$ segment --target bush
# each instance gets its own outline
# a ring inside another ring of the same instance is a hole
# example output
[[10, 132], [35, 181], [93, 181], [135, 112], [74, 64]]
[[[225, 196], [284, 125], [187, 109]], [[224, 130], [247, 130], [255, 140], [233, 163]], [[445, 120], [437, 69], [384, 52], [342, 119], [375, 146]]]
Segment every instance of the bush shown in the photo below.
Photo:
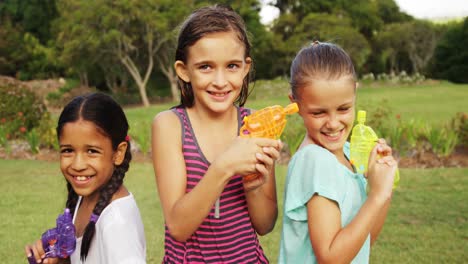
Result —
[[24, 137], [24, 134], [29, 131], [38, 126], [42, 116], [47, 112], [45, 105], [40, 98], [37, 97], [36, 94], [24, 87], [20, 86], [0, 84], [0, 115], [1, 119], [0, 126], [2, 126], [2, 132], [8, 140], [9, 139]]

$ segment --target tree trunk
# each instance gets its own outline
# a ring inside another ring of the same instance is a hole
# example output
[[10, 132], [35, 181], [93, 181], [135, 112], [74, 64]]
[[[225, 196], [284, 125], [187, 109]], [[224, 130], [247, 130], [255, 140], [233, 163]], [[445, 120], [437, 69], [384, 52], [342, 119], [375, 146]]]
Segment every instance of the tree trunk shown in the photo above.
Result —
[[167, 65], [163, 65], [163, 64], [160, 59], [160, 68], [164, 75], [166, 76], [170, 83], [171, 95], [173, 103], [174, 102], [178, 102], [180, 99], [180, 95], [177, 82], [177, 75], [176, 75], [172, 64]]
[[139, 90], [140, 96], [142, 100], [144, 107], [149, 107], [150, 105], [147, 95], [146, 89], [146, 85], [149, 79], [150, 74], [153, 68], [153, 56], [148, 56], [149, 61], [148, 65], [144, 79], [142, 78], [140, 73], [138, 70], [137, 66], [136, 66], [128, 55], [124, 55], [123, 57], [119, 57], [121, 61], [130, 73], [137, 85]]

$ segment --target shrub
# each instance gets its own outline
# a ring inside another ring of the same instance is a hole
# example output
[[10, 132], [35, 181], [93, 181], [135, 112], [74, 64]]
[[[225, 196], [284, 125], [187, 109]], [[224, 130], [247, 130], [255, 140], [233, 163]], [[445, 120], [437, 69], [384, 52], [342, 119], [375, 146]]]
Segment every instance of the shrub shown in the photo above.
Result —
[[451, 120], [450, 126], [453, 130], [457, 132], [459, 138], [459, 142], [461, 145], [468, 146], [468, 113], [458, 112], [455, 117]]
[[21, 86], [7, 85], [0, 84], [0, 111], [2, 131], [8, 139], [19, 138], [23, 137], [26, 132], [38, 126], [42, 116], [48, 111], [41, 99], [36, 96], [36, 94]]
[[433, 152], [440, 157], [447, 157], [452, 153], [458, 142], [458, 137], [457, 132], [445, 126], [443, 127], [429, 127], [426, 132], [426, 138], [430, 144]]
[[39, 147], [51, 148], [57, 150], [59, 149], [57, 140], [56, 127], [56, 120], [53, 120], [50, 113], [46, 112], [42, 117], [39, 125], [36, 129], [37, 132], [39, 136]]

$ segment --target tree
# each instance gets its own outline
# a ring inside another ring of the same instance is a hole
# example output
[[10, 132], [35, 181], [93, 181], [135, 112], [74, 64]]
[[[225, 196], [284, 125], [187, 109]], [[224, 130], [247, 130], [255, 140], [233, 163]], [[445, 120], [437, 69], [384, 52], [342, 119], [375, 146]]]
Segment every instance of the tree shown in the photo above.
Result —
[[24, 31], [29, 33], [39, 40], [42, 45], [46, 45], [49, 40], [54, 39], [51, 30], [51, 24], [58, 14], [56, 6], [55, 0], [4, 0], [2, 4], [0, 1], [0, 17], [9, 17], [12, 24], [21, 26]]
[[[160, 48], [171, 36], [168, 28], [167, 17], [159, 14], [173, 14], [170, 8], [176, 6], [168, 0], [153, 1], [149, 0], [138, 1], [134, 0], [98, 0], [94, 1], [78, 0], [64, 0], [59, 3], [59, 11], [62, 15], [58, 23], [59, 31], [59, 41], [63, 48], [62, 56], [69, 66], [76, 69], [83, 77], [87, 76], [86, 72], [93, 68], [95, 63], [104, 61], [108, 62], [117, 61], [122, 64], [137, 85], [143, 105], [147, 107], [150, 103], [147, 95], [146, 86], [156, 63], [156, 54]], [[101, 65], [106, 71], [111, 71], [110, 65]]]
[[456, 23], [449, 25], [448, 29], [436, 46], [434, 57], [434, 63], [432, 71], [435, 77], [458, 83], [468, 83], [468, 51], [466, 48], [466, 43], [468, 43], [468, 16], [460, 23]]
[[[376, 44], [379, 48], [382, 60], [388, 65], [391, 72], [399, 72], [400, 70], [404, 70], [415, 73], [421, 73], [427, 66], [434, 53], [435, 47], [439, 38], [434, 26], [427, 21], [417, 20], [403, 23], [395, 23], [387, 25], [376, 37]], [[399, 69], [398, 64], [398, 59], [402, 54], [410, 60], [411, 64], [411, 69]]]
[[[315, 40], [326, 42], [333, 42], [339, 45], [347, 51], [354, 63], [357, 70], [365, 63], [370, 53], [370, 47], [365, 37], [352, 26], [350, 18], [341, 13], [325, 14], [327, 13], [311, 13], [298, 23], [295, 21], [295, 17], [290, 14], [282, 16], [277, 23], [280, 25], [280, 29], [287, 29], [288, 31], [283, 34], [278, 34], [277, 37], [281, 36], [285, 39], [278, 39], [277, 51], [280, 55], [279, 63], [278, 67], [282, 67], [280, 70], [284, 75], [287, 74], [291, 62], [298, 50], [302, 47], [308, 45]], [[284, 26], [288, 24], [292, 26]]]

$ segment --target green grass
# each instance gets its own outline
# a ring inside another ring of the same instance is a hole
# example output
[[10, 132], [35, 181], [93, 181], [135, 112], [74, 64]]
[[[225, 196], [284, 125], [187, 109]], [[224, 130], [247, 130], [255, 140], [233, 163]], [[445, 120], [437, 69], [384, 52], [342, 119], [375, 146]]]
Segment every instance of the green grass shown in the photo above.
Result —
[[[401, 184], [394, 195], [392, 206], [383, 231], [371, 253], [371, 263], [468, 263], [468, 227], [467, 223], [468, 211], [468, 193], [465, 188], [468, 184], [468, 168], [449, 168], [445, 169], [401, 169]], [[24, 245], [36, 239], [48, 228], [53, 226], [57, 215], [62, 211], [66, 193], [64, 180], [60, 173], [58, 162], [52, 162], [17, 160], [0, 160], [0, 191], [2, 195], [0, 206], [2, 218], [0, 224], [0, 238], [3, 245], [0, 249], [0, 258], [9, 263], [26, 263], [23, 251]], [[151, 163], [133, 163], [125, 179], [126, 185], [136, 197], [143, 219], [146, 234], [148, 263], [160, 263], [163, 252], [164, 229], [162, 212], [157, 192]], [[282, 214], [281, 212], [273, 232], [260, 238], [262, 246], [272, 263], [276, 263], [279, 247]], [[283, 192], [286, 166], [277, 166], [279, 208], [282, 209]]]

